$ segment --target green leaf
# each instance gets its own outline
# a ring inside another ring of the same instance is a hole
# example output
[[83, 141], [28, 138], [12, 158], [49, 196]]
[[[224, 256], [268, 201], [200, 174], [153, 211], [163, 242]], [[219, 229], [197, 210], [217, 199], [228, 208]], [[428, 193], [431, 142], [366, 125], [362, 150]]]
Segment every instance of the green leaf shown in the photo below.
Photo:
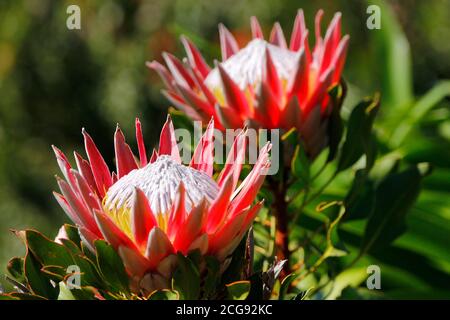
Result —
[[82, 275], [81, 280], [81, 285], [86, 287], [91, 286], [95, 287], [99, 289], [106, 289], [104, 281], [102, 281], [99, 269], [97, 267], [90, 259], [83, 255], [74, 255], [73, 258], [76, 264], [80, 269]]
[[345, 220], [351, 220], [367, 218], [373, 212], [375, 200], [375, 188], [373, 182], [367, 178], [367, 171], [364, 169], [360, 169], [355, 172], [355, 177], [353, 181], [352, 186], [346, 197], [344, 201], [344, 205], [346, 209], [346, 213]]
[[15, 292], [8, 295], [14, 299], [21, 300], [48, 300], [48, 298], [46, 297], [41, 296], [32, 294], [22, 293]]
[[329, 152], [327, 162], [333, 161], [336, 156], [342, 138], [343, 132], [343, 127], [342, 120], [340, 114], [341, 109], [344, 99], [346, 95], [347, 89], [345, 82], [342, 80], [340, 84], [334, 86], [329, 90], [329, 94], [331, 98], [332, 104], [332, 112], [330, 116], [328, 127], [329, 147]]
[[64, 224], [64, 228], [66, 232], [68, 239], [71, 241], [81, 249], [81, 242], [82, 242], [80, 237], [78, 228], [74, 226], [68, 224]]
[[296, 148], [293, 157], [291, 161], [291, 170], [293, 175], [298, 178], [302, 180], [305, 185], [309, 182], [310, 174], [310, 163], [305, 151], [305, 150], [300, 144], [296, 146]]
[[65, 248], [70, 249], [68, 250], [72, 253], [70, 254], [83, 254], [81, 249], [72, 241], [68, 239], [59, 239], [59, 240]]
[[391, 7], [386, 1], [376, 0], [367, 1], [380, 7], [382, 12], [381, 19], [382, 28], [374, 33], [376, 44], [378, 51], [377, 57], [379, 57], [380, 74], [383, 75], [382, 84], [383, 100], [390, 109], [397, 111], [403, 107], [407, 107], [413, 99], [413, 88], [410, 46], [401, 26], [397, 20], [396, 16]]
[[42, 272], [48, 276], [52, 281], [57, 282], [64, 280], [64, 277], [67, 275], [65, 267], [48, 265], [47, 266], [43, 266], [41, 269], [41, 273]]
[[355, 268], [347, 269], [338, 274], [335, 279], [330, 293], [328, 293], [327, 298], [329, 300], [334, 300], [340, 297], [342, 293], [346, 288], [351, 287], [355, 288], [359, 286], [363, 282], [367, 279], [367, 273], [366, 266], [362, 268]]
[[174, 273], [173, 278], [173, 283], [172, 285], [173, 289], [180, 293], [180, 299], [187, 300], [193, 300], [198, 299], [200, 292], [200, 276], [199, 271], [195, 264], [189, 258], [177, 253], [178, 262], [178, 266]]
[[303, 291], [297, 294], [292, 300], [301, 301], [301, 300], [305, 300], [307, 299], [309, 294], [313, 288], [309, 288], [309, 289]]
[[405, 222], [405, 217], [409, 210], [416, 200], [419, 193], [423, 177], [429, 174], [431, 168], [426, 164], [419, 164], [419, 165], [399, 173], [393, 173], [388, 175], [378, 186], [376, 192], [376, 201], [374, 210], [367, 223], [361, 245], [361, 253], [363, 254], [372, 248], [385, 246], [389, 244], [405, 231], [406, 227]]
[[206, 269], [206, 275], [204, 279], [203, 290], [205, 297], [208, 298], [214, 291], [219, 284], [220, 282], [220, 276], [219, 278], [220, 270], [220, 263], [215, 257], [211, 256], [207, 256], [205, 257]]
[[96, 249], [97, 255], [97, 263], [101, 273], [106, 281], [109, 283], [113, 291], [118, 292], [129, 292], [129, 280], [125, 268], [121, 259], [113, 248], [109, 244], [102, 240], [97, 240], [94, 244]]
[[0, 294], [0, 301], [5, 300], [19, 300], [19, 298], [17, 297], [15, 297], [11, 294]]
[[28, 251], [25, 257], [24, 271], [28, 284], [33, 292], [37, 295], [50, 299], [56, 299], [58, 295], [58, 289], [53, 287], [48, 278], [40, 270], [42, 266], [41, 265], [29, 250]]
[[81, 288], [75, 288], [71, 290], [72, 295], [74, 296], [76, 300], [94, 300], [95, 298], [95, 294], [99, 292], [98, 291], [96, 288], [89, 286], [81, 286]]
[[298, 275], [294, 273], [291, 273], [282, 280], [280, 290], [279, 296], [279, 300], [285, 300], [290, 287], [292, 282], [298, 277]]
[[59, 294], [57, 299], [60, 300], [76, 300], [72, 293], [72, 290], [68, 289], [64, 282], [60, 281], [62, 282], [59, 282], [59, 290], [60, 288]]
[[338, 166], [338, 170], [341, 171], [347, 169], [360, 159], [363, 154], [366, 154], [367, 158], [366, 163], [366, 168], [370, 169], [375, 158], [375, 146], [374, 139], [371, 134], [373, 123], [379, 108], [379, 96], [378, 94], [372, 99], [366, 99], [359, 103], [353, 110], [348, 121], [347, 128], [346, 138], [341, 150]]
[[37, 259], [44, 265], [62, 266], [62, 267], [66, 268], [70, 265], [74, 265], [74, 261], [69, 251], [64, 246], [52, 241], [45, 237], [40, 233], [36, 231], [32, 230], [25, 230], [25, 236], [27, 245]]
[[441, 101], [450, 95], [450, 82], [448, 79], [447, 81], [443, 81], [437, 84], [417, 101], [412, 107], [405, 110], [404, 117], [400, 123], [395, 129], [391, 137], [390, 144], [393, 148], [399, 147], [407, 137], [409, 133], [419, 121], [424, 118], [427, 113]]
[[251, 285], [250, 281], [246, 280], [241, 280], [243, 281], [237, 281], [226, 285], [227, 290], [228, 294], [228, 298], [232, 300], [245, 300], [248, 296], [250, 292], [251, 286]]
[[17, 280], [21, 282], [25, 279], [24, 276], [24, 259], [20, 257], [14, 257], [8, 262], [7, 267], [8, 272]]
[[148, 298], [148, 300], [179, 300], [180, 297], [178, 292], [176, 291], [170, 290], [164, 289], [166, 290], [157, 290], [151, 293], [151, 294]]

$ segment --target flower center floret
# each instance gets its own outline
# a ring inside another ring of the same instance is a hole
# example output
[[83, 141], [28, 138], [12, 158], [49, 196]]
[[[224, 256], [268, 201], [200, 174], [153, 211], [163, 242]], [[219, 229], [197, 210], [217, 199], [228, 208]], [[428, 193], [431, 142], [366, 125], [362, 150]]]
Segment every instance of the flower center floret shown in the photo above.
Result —
[[129, 231], [130, 211], [134, 193], [136, 187], [142, 190], [149, 201], [150, 207], [159, 225], [165, 229], [169, 214], [179, 188], [180, 182], [183, 182], [186, 191], [185, 196], [185, 201], [186, 213], [199, 204], [204, 197], [210, 203], [217, 197], [219, 190], [217, 183], [205, 173], [179, 163], [175, 161], [169, 156], [165, 155], [160, 155], [155, 162], [149, 164], [142, 168], [133, 170], [117, 181], [114, 185], [110, 187], [103, 201], [105, 209], [112, 217], [125, 231]]
[[[261, 81], [265, 64], [266, 47], [270, 54], [280, 79], [285, 80], [289, 79], [298, 62], [298, 53], [289, 50], [269, 43], [261, 39], [253, 39], [243, 48], [221, 64], [224, 69], [235, 83], [243, 90], [250, 86], [256, 87]], [[205, 81], [206, 86], [215, 93], [221, 85], [219, 72], [217, 67], [210, 72]]]

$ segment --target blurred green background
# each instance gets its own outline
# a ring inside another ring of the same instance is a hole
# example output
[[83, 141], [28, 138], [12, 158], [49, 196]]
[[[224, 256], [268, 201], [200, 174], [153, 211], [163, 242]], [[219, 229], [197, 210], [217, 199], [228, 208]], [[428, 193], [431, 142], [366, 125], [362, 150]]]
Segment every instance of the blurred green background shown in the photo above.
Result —
[[[408, 217], [408, 231], [385, 252], [372, 258], [387, 269], [383, 290], [389, 290], [391, 297], [448, 297], [450, 278], [450, 145], [450, 84], [445, 80], [450, 78], [450, 2], [445, 0], [364, 1], [234, 0], [195, 0], [103, 1], [1, 0], [0, 5], [0, 268], [2, 273], [9, 258], [23, 253], [23, 247], [8, 229], [35, 228], [50, 236], [55, 235], [60, 224], [68, 221], [50, 193], [56, 188], [54, 174], [59, 173], [50, 145], [55, 144], [70, 156], [72, 149], [84, 153], [81, 128], [86, 127], [111, 165], [113, 156], [113, 136], [115, 125], [119, 121], [134, 148], [134, 117], [140, 116], [148, 145], [156, 143], [161, 125], [166, 116], [168, 103], [159, 92], [162, 87], [159, 77], [145, 67], [145, 60], [161, 59], [161, 51], [172, 51], [179, 57], [184, 56], [179, 39], [180, 34], [188, 35], [206, 56], [208, 62], [219, 56], [217, 24], [222, 21], [236, 36], [242, 45], [250, 38], [249, 16], [257, 15], [267, 35], [273, 22], [279, 21], [289, 36], [297, 8], [303, 8], [310, 31], [317, 10], [323, 8], [325, 12], [322, 31], [336, 10], [343, 13], [343, 31], [352, 36], [344, 76], [349, 85], [349, 95], [344, 106], [344, 117], [357, 100], [376, 91], [382, 91], [381, 114], [375, 125], [380, 141], [387, 147], [401, 147], [397, 150], [409, 163], [430, 162], [434, 167], [433, 174], [426, 178], [423, 192]], [[383, 22], [379, 31], [366, 28], [367, 8], [371, 4], [380, 5]], [[81, 30], [66, 29], [67, 8], [72, 3], [81, 7]], [[406, 135], [396, 131], [398, 122], [406, 119]]]

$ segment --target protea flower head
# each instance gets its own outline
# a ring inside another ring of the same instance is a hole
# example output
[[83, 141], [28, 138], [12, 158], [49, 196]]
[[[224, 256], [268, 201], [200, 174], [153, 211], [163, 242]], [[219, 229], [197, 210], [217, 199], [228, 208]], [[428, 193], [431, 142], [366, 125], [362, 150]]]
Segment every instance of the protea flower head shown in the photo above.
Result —
[[249, 175], [238, 185], [246, 147], [246, 131], [241, 131], [234, 141], [223, 170], [213, 179], [213, 138], [214, 124], [212, 119], [194, 152], [189, 166], [182, 164], [170, 116], [162, 129], [158, 151], [154, 150], [151, 159], [147, 159], [140, 123], [136, 118], [136, 136], [139, 153], [139, 160], [134, 156], [118, 126], [114, 137], [116, 172], [111, 172], [89, 134], [83, 129], [87, 160], [75, 152], [76, 168], [72, 168], [66, 156], [58, 149], [53, 146], [57, 160], [65, 179], [56, 178], [62, 194], [54, 193], [57, 201], [69, 217], [78, 227], [84, 242], [93, 249], [95, 239], [103, 239], [110, 243], [122, 259], [133, 283], [133, 290], [141, 290], [145, 292], [168, 287], [171, 274], [176, 266], [176, 253], [186, 254], [198, 248], [202, 254], [215, 256], [224, 266], [229, 261], [229, 257], [244, 236], [262, 205], [262, 201], [252, 205], [268, 170], [270, 145], [268, 144], [261, 149], [258, 159]]
[[252, 40], [241, 49], [232, 34], [223, 25], [219, 25], [222, 62], [216, 63], [214, 69], [209, 66], [193, 43], [185, 37], [181, 39], [188, 57], [182, 62], [168, 52], [163, 54], [166, 66], [154, 61], [146, 65], [157, 71], [163, 80], [167, 89], [163, 92], [175, 106], [184, 111], [190, 118], [203, 120], [213, 116], [219, 120], [218, 128], [239, 128], [245, 125], [267, 128], [279, 128], [288, 130], [295, 126], [300, 133], [310, 156], [314, 156], [327, 145], [327, 123], [332, 110], [328, 90], [333, 85], [339, 82], [343, 68], [349, 39], [348, 35], [341, 37], [341, 14], [337, 13], [332, 20], [323, 39], [320, 27], [323, 11], [317, 13], [315, 21], [315, 46], [311, 52], [308, 41], [308, 31], [305, 24], [303, 10], [298, 10], [289, 44], [287, 43], [279, 23], [275, 23], [268, 41], [264, 39], [263, 33], [257, 19], [251, 17]]

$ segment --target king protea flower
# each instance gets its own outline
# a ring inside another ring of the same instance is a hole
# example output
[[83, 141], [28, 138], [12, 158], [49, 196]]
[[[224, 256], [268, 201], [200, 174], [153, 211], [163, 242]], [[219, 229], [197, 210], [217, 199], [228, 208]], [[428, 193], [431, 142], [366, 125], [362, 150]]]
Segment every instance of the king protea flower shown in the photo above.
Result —
[[328, 90], [332, 85], [337, 84], [340, 80], [345, 60], [349, 36], [341, 37], [341, 14], [337, 12], [322, 39], [320, 27], [323, 10], [317, 13], [315, 21], [315, 46], [311, 52], [308, 42], [308, 31], [305, 24], [303, 11], [299, 9], [288, 45], [279, 23], [275, 23], [268, 41], [264, 39], [263, 33], [257, 19], [252, 16], [251, 25], [253, 39], [241, 49], [231, 33], [223, 25], [219, 25], [222, 62], [216, 63], [214, 69], [209, 66], [193, 43], [185, 37], [181, 38], [188, 57], [182, 62], [168, 52], [163, 54], [167, 68], [156, 61], [146, 64], [151, 68], [157, 71], [163, 80], [167, 89], [163, 92], [171, 102], [193, 119], [200, 120], [208, 119], [212, 116], [219, 120], [218, 128], [239, 128], [245, 125], [267, 128], [279, 128], [288, 130], [294, 127], [300, 132], [310, 155], [314, 156], [327, 145], [327, 123], [332, 110]]
[[229, 257], [244, 236], [262, 205], [262, 201], [252, 205], [269, 167], [269, 143], [262, 148], [258, 159], [249, 175], [238, 185], [246, 148], [246, 131], [241, 131], [235, 140], [222, 171], [213, 179], [213, 138], [214, 124], [211, 120], [195, 151], [189, 165], [182, 165], [172, 122], [169, 117], [162, 129], [158, 151], [154, 150], [151, 159], [147, 160], [140, 122], [136, 118], [136, 136], [139, 155], [138, 160], [133, 154], [118, 126], [114, 137], [116, 172], [111, 172], [89, 134], [82, 129], [88, 161], [75, 152], [76, 168], [72, 168], [66, 156], [54, 146], [57, 161], [66, 180], [56, 178], [62, 194], [54, 193], [56, 199], [69, 217], [78, 227], [83, 240], [92, 250], [95, 239], [103, 239], [110, 243], [122, 259], [133, 284], [133, 290], [143, 290], [147, 292], [157, 289], [169, 287], [171, 274], [176, 266], [176, 253], [186, 254], [198, 248], [202, 254], [215, 256], [224, 266], [229, 261]]

